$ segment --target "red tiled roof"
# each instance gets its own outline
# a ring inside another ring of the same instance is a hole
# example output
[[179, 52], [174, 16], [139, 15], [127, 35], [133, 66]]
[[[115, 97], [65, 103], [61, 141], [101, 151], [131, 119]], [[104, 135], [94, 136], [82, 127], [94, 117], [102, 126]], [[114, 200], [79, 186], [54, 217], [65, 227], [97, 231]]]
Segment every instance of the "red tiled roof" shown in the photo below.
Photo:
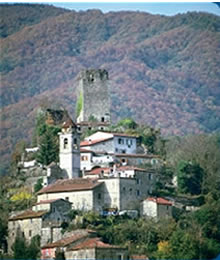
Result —
[[133, 260], [145, 260], [150, 259], [145, 255], [132, 255], [131, 258]]
[[17, 215], [10, 218], [9, 217], [9, 221], [19, 220], [33, 218], [39, 218], [46, 214], [47, 213], [49, 212], [47, 211], [37, 211], [37, 212], [30, 210], [28, 210], [22, 213]]
[[117, 170], [122, 171], [130, 170], [141, 171], [148, 171], [145, 169], [139, 168], [134, 166], [130, 166], [126, 165], [128, 166], [121, 166], [117, 168]]
[[92, 141], [88, 140], [82, 141], [80, 144], [81, 148], [83, 146], [89, 146], [102, 142], [107, 141], [113, 138], [114, 137], [106, 137], [106, 138], [91, 140]]
[[70, 119], [69, 119], [62, 124], [62, 128], [67, 128], [71, 127], [76, 128], [76, 124]]
[[81, 148], [80, 151], [80, 153], [93, 153], [93, 151], [87, 149]]
[[160, 158], [159, 156], [150, 154], [115, 154], [116, 157], [127, 157], [142, 158], [150, 158], [148, 159], [153, 158]]
[[88, 174], [101, 174], [103, 172], [110, 172], [110, 169], [112, 168], [103, 168], [99, 167], [101, 168], [96, 168], [88, 172]]
[[57, 198], [57, 199], [46, 200], [42, 200], [35, 204], [35, 205], [48, 204], [52, 203], [56, 201], [61, 200], [67, 203], [71, 203], [70, 202], [61, 198]]
[[36, 203], [35, 204], [35, 205], [48, 204], [49, 204], [55, 201], [60, 200], [58, 199], [53, 199], [49, 200], [42, 200]]
[[112, 245], [105, 243], [100, 240], [100, 238], [96, 238], [98, 237], [94, 238], [88, 239], [79, 244], [68, 249], [68, 251], [71, 251], [89, 248], [123, 248], [115, 245]]
[[168, 205], [172, 205], [172, 202], [163, 198], [159, 197], [159, 198], [150, 197], [145, 200], [156, 202], [155, 203], [159, 204]]
[[61, 239], [52, 243], [49, 243], [43, 246], [42, 249], [50, 248], [61, 247], [65, 247], [76, 241], [81, 239], [85, 237], [88, 237], [88, 234], [77, 234], [73, 235], [69, 237]]
[[92, 179], [86, 178], [88, 179], [79, 178], [75, 178], [77, 179], [59, 180], [58, 180], [53, 184], [49, 185], [41, 189], [37, 194], [49, 193], [64, 192], [76, 191], [85, 190], [91, 190], [100, 185], [102, 183], [99, 183], [96, 179]]

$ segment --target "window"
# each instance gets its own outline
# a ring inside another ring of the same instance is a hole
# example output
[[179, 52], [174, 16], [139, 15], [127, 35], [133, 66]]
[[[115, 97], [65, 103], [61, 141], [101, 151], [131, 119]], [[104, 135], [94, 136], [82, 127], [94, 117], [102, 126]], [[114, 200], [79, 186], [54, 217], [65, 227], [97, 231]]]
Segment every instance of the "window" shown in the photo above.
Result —
[[30, 229], [29, 231], [29, 237], [33, 236], [32, 235], [32, 231]]
[[88, 161], [88, 156], [81, 156], [81, 160], [84, 161]]
[[132, 194], [132, 188], [129, 189], [130, 194]]
[[152, 180], [152, 174], [149, 174], [148, 177], [149, 180]]
[[122, 260], [123, 259], [122, 255], [118, 255], [118, 260]]
[[68, 145], [68, 139], [66, 137], [64, 140], [64, 144], [63, 148], [66, 149], [67, 149]]
[[140, 196], [140, 190], [137, 190], [137, 196]]
[[118, 140], [118, 144], [122, 144], [123, 146], [124, 142], [124, 139], [120, 138]]
[[74, 144], [77, 144], [77, 140], [78, 139], [74, 138]]
[[142, 183], [141, 182], [140, 179], [137, 179], [136, 182], [138, 184]]
[[105, 118], [103, 117], [101, 117], [101, 122], [105, 122]]
[[98, 199], [101, 199], [101, 193], [98, 193]]

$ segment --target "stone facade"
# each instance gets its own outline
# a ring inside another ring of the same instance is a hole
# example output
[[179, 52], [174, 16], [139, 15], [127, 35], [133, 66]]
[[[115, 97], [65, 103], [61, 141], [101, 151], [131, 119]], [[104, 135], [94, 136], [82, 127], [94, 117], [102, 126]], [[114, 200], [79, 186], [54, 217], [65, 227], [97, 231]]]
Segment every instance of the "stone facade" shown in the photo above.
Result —
[[149, 196], [152, 192], [152, 187], [154, 187], [157, 177], [155, 173], [146, 171], [145, 170], [139, 171], [141, 170], [134, 170], [133, 174], [127, 175], [130, 173], [123, 173], [128, 177], [121, 177], [120, 171], [113, 173], [115, 176], [107, 178], [101, 178], [98, 180], [106, 185], [103, 186], [104, 190], [103, 197], [104, 195], [104, 203], [103, 208], [115, 208], [120, 211], [122, 210], [135, 209], [139, 210], [140, 201]]
[[163, 218], [168, 218], [172, 217], [172, 202], [162, 198], [154, 198], [150, 197], [141, 202], [141, 208], [140, 212], [141, 216], [144, 216], [157, 219], [157, 220]]
[[96, 180], [85, 179], [77, 178], [79, 179], [66, 180], [62, 180], [58, 181], [52, 185], [46, 187], [39, 191], [37, 199], [38, 201], [49, 200], [53, 199], [60, 198], [67, 200], [72, 203], [72, 208], [75, 209], [86, 211], [92, 210], [96, 211], [101, 212], [103, 203], [102, 200], [103, 196], [100, 195], [103, 193], [102, 183], [97, 182]]
[[94, 70], [96, 69], [91, 69], [87, 70], [81, 72], [79, 77], [78, 98], [82, 95], [82, 105], [80, 113], [77, 119], [77, 122], [86, 122], [91, 121], [91, 117], [99, 122], [110, 122], [110, 102], [109, 87], [109, 83], [108, 72], [103, 69]]
[[17, 215], [13, 216], [9, 218], [8, 227], [9, 232], [8, 243], [8, 248], [11, 253], [11, 247], [14, 242], [17, 235], [23, 236], [29, 243], [33, 237], [39, 235], [44, 239], [41, 239], [41, 246], [45, 243], [51, 242], [51, 241], [59, 239], [60, 233], [60, 226], [63, 221], [70, 221], [66, 214], [68, 213], [71, 208], [71, 203], [62, 200], [57, 199], [53, 201], [49, 201], [39, 202], [30, 210], [25, 211]]
[[86, 240], [79, 244], [68, 249], [65, 253], [66, 260], [67, 259], [72, 259], [83, 260], [87, 259], [92, 260], [109, 260], [109, 259], [113, 260], [117, 260], [122, 259], [120, 260], [125, 260], [129, 259], [128, 249], [126, 248], [107, 244], [101, 241], [100, 238], [92, 238]]

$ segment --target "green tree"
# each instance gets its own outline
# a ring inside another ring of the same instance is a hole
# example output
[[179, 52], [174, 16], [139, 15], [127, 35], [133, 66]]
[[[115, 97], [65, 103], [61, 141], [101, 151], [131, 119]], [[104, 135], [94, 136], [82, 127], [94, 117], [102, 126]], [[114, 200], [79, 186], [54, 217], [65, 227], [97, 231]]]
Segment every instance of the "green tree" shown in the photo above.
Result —
[[63, 251], [61, 249], [57, 249], [55, 252], [55, 258], [53, 259], [58, 260], [65, 260], [65, 256]]
[[15, 239], [15, 241], [13, 245], [12, 246], [13, 254], [13, 258], [16, 259], [25, 259], [27, 254], [27, 245], [25, 240], [26, 239], [20, 236], [18, 234]]
[[202, 168], [196, 163], [189, 162], [185, 161], [180, 161], [177, 170], [177, 174], [178, 190], [182, 193], [189, 193], [193, 195], [197, 195], [201, 193], [203, 177], [204, 176], [204, 172]]
[[30, 259], [34, 260], [38, 258], [40, 255], [40, 236], [38, 235], [33, 237], [31, 240], [30, 244], [29, 245], [23, 236], [17, 235], [14, 243], [12, 246], [13, 254], [13, 258], [16, 259]]
[[45, 165], [49, 165], [50, 163], [54, 161], [57, 162], [58, 160], [59, 148], [57, 134], [57, 128], [51, 126], [47, 126], [46, 129], [45, 133], [41, 136], [39, 146], [39, 150], [37, 154], [37, 161], [42, 164]]
[[126, 119], [123, 119], [118, 122], [116, 127], [121, 128], [121, 130], [126, 131], [124, 130], [132, 129], [136, 129], [138, 125], [133, 119], [129, 118], [124, 118]]
[[39, 190], [43, 188], [42, 182], [43, 184], [43, 179], [41, 178], [39, 179], [38, 179], [36, 184], [34, 186], [34, 191], [35, 193], [39, 191]]
[[81, 91], [80, 93], [76, 103], [76, 116], [78, 117], [79, 116], [83, 106], [83, 94]]

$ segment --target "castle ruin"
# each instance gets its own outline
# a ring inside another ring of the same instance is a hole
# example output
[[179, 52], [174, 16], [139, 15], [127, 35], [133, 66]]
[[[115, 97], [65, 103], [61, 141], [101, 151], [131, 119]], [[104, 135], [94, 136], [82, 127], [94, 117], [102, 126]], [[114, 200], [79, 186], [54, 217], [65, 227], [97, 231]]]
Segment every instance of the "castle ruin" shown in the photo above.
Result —
[[87, 122], [91, 121], [95, 121], [97, 123], [110, 123], [111, 119], [110, 118], [110, 104], [109, 85], [109, 81], [108, 72], [103, 69], [88, 69], [80, 73], [78, 90], [77, 111], [77, 123]]

